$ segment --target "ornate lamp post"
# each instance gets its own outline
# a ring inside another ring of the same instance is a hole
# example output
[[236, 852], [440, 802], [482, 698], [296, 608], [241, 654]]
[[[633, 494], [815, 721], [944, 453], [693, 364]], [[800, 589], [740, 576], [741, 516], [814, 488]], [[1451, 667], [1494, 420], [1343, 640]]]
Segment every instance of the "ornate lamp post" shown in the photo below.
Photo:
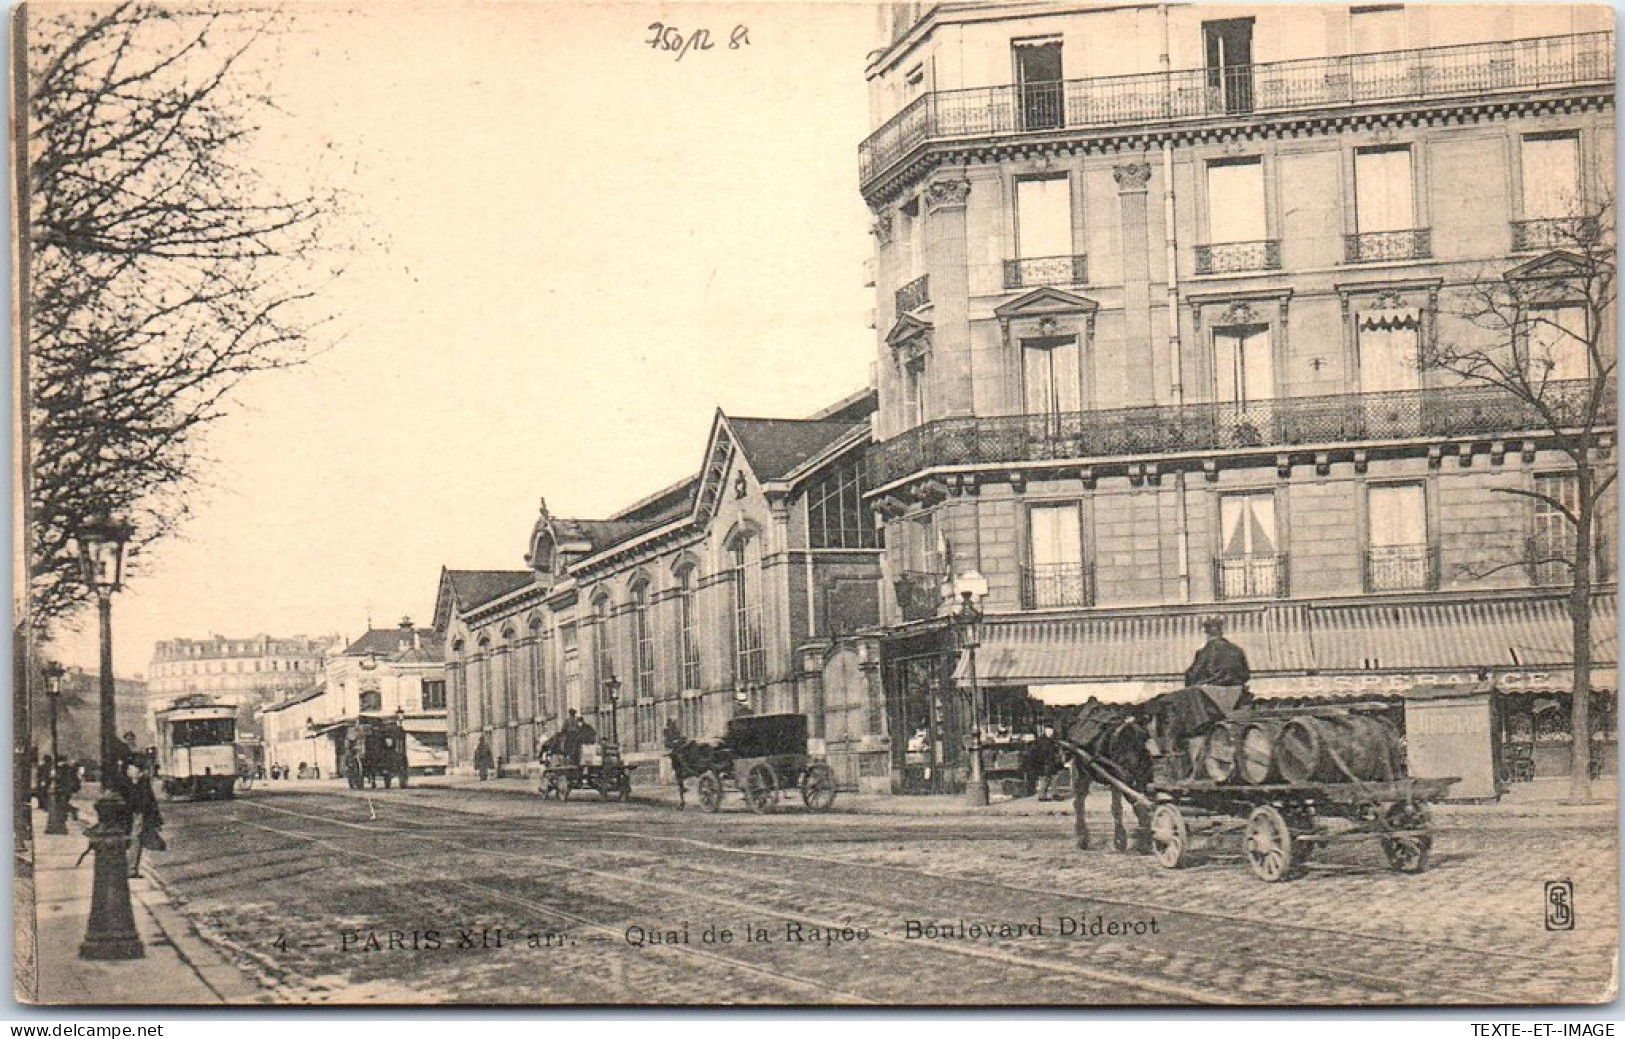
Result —
[[129, 527], [102, 514], [93, 519], [79, 530], [76, 537], [85, 583], [95, 591], [98, 604], [100, 640], [100, 716], [102, 797], [95, 803], [99, 821], [87, 831], [95, 856], [92, 898], [86, 934], [80, 948], [79, 958], [97, 960], [144, 958], [144, 948], [135, 925], [128, 885], [128, 845], [132, 821], [119, 752], [111, 637], [111, 596], [121, 587], [125, 545], [132, 533]]
[[966, 652], [971, 703], [970, 772], [966, 787], [966, 804], [973, 807], [986, 806], [989, 802], [989, 791], [982, 760], [982, 737], [983, 713], [976, 669], [976, 653], [981, 641], [983, 613], [974, 600], [978, 594], [986, 594], [986, 581], [973, 570], [955, 582], [962, 600], [952, 613], [953, 624], [959, 636], [959, 647]]
[[619, 748], [618, 729], [618, 702], [621, 685], [620, 680], [612, 674], [603, 682], [605, 691], [610, 703], [610, 745], [618, 752]]
[[64, 835], [68, 833], [66, 822], [68, 802], [68, 794], [65, 787], [59, 780], [62, 770], [58, 737], [58, 708], [65, 669], [60, 663], [52, 662], [45, 665], [43, 669], [49, 706], [52, 772], [49, 777], [49, 812], [45, 833], [52, 835]]

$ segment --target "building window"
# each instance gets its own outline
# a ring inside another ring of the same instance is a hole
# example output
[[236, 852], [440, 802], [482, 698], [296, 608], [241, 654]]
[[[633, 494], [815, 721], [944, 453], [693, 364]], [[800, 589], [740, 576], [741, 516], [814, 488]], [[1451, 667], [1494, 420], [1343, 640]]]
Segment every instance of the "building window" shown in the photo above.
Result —
[[1269, 326], [1252, 325], [1216, 329], [1214, 333], [1215, 363], [1215, 389], [1217, 400], [1242, 407], [1262, 401], [1272, 400], [1275, 396], [1272, 347]]
[[1083, 557], [1079, 506], [1075, 503], [1033, 505], [1028, 511], [1029, 527], [1028, 566], [1023, 576], [1023, 607], [1027, 609], [1087, 605], [1092, 602], [1087, 572]]
[[447, 706], [446, 680], [423, 680], [421, 688], [421, 709], [427, 711], [445, 710]]
[[529, 627], [530, 682], [533, 699], [533, 717], [539, 720], [550, 718], [553, 713], [549, 708], [546, 693], [547, 684], [545, 675], [542, 636], [542, 621], [538, 618], [531, 621]]
[[1404, 12], [1402, 4], [1383, 4], [1354, 8], [1350, 12], [1351, 52], [1357, 54], [1379, 53], [1404, 49]]
[[678, 615], [678, 644], [682, 689], [695, 691], [701, 687], [701, 666], [696, 617], [695, 595], [696, 569], [691, 565], [683, 568], [677, 573], [678, 589], [677, 603]]
[[1217, 244], [1261, 241], [1268, 238], [1262, 158], [1258, 157], [1218, 160], [1209, 163], [1207, 169], [1208, 227], [1208, 242]]
[[1580, 216], [1580, 173], [1577, 134], [1556, 134], [1528, 135], [1521, 140], [1522, 215], [1525, 220], [1544, 220]]
[[488, 639], [482, 638], [478, 644], [478, 652], [474, 661], [477, 672], [477, 676], [480, 712], [479, 725], [483, 728], [491, 726], [493, 715], [493, 697], [492, 693], [493, 677], [492, 673], [493, 665], [491, 645]]
[[578, 630], [575, 624], [568, 624], [559, 627], [561, 686], [564, 701], [562, 706], [565, 710], [574, 709], [579, 712], [584, 709], [581, 686], [581, 668], [579, 651]]
[[927, 414], [926, 383], [926, 360], [922, 357], [909, 360], [903, 366], [903, 428], [913, 428], [922, 424], [926, 419]]
[[381, 692], [376, 690], [366, 690], [359, 693], [359, 711], [363, 713], [376, 713], [382, 711], [382, 703]]
[[1072, 215], [1070, 180], [1064, 176], [1036, 179], [1021, 179], [1016, 182], [1017, 215], [1017, 257], [1023, 259], [1070, 257], [1073, 252]]
[[860, 458], [855, 457], [840, 462], [820, 476], [810, 487], [807, 496], [809, 543], [812, 548], [837, 548], [860, 549], [877, 547], [877, 536], [872, 511], [862, 497], [865, 491], [864, 468]]
[[1080, 352], [1077, 337], [1045, 337], [1022, 340], [1022, 349], [1025, 405], [1027, 413], [1053, 416], [1081, 411], [1081, 387]]
[[1367, 516], [1368, 538], [1366, 576], [1367, 592], [1426, 590], [1434, 586], [1433, 556], [1430, 545], [1424, 485], [1418, 483], [1370, 485], [1367, 490]]
[[1421, 325], [1420, 314], [1414, 311], [1404, 312], [1380, 312], [1360, 314], [1357, 341], [1360, 388], [1366, 392], [1415, 390], [1421, 387], [1421, 372], [1419, 356]]
[[1530, 386], [1538, 390], [1548, 382], [1589, 379], [1591, 370], [1586, 307], [1578, 305], [1558, 305], [1532, 308], [1528, 311], [1522, 338]]
[[610, 606], [607, 595], [596, 600], [592, 606], [595, 621], [594, 640], [595, 651], [593, 688], [589, 692], [587, 702], [594, 711], [601, 709], [604, 683], [615, 674], [613, 647], [610, 635]]
[[1356, 202], [1356, 224], [1359, 233], [1364, 233], [1410, 230], [1416, 226], [1411, 149], [1407, 146], [1392, 148], [1360, 149], [1355, 156]]
[[1215, 598], [1223, 600], [1269, 598], [1286, 595], [1286, 559], [1280, 552], [1274, 493], [1269, 491], [1220, 495], [1220, 551], [1215, 563]]
[[1234, 114], [1251, 112], [1253, 108], [1252, 53], [1253, 18], [1242, 18], [1203, 22], [1203, 29], [1210, 111]]
[[1064, 101], [1062, 77], [1062, 44], [1058, 39], [1012, 41], [1012, 48], [1020, 100], [1021, 128], [1029, 131], [1061, 127], [1064, 116]]
[[766, 665], [762, 626], [762, 566], [761, 537], [748, 535], [733, 546], [729, 579], [731, 591], [733, 620], [734, 672], [735, 683], [739, 685], [759, 683], [765, 679]]
[[502, 699], [504, 707], [503, 723], [511, 725], [518, 720], [520, 697], [518, 647], [515, 641], [515, 632], [511, 628], [503, 633], [504, 643], [502, 651]]
[[[1533, 489], [1548, 500], [1534, 499], [1532, 535], [1529, 542], [1528, 555], [1531, 580], [1538, 585], [1565, 585], [1573, 582], [1576, 527], [1554, 502], [1558, 502], [1572, 514], [1578, 514], [1580, 506], [1578, 480], [1573, 472], [1536, 474]], [[1613, 568], [1608, 552], [1608, 533], [1612, 526], [1611, 520], [1599, 509], [1593, 517], [1594, 542], [1592, 550], [1591, 572], [1593, 579], [1607, 579]]]
[[630, 588], [630, 627], [632, 659], [634, 665], [633, 684], [634, 695], [641, 700], [654, 696], [655, 670], [654, 641], [648, 613], [648, 585], [646, 581], [641, 581]]

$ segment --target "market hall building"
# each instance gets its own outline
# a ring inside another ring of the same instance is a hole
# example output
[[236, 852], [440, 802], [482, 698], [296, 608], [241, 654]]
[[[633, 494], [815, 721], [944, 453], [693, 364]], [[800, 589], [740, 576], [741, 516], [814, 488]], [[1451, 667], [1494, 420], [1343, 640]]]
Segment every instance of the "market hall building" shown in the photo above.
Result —
[[661, 738], [669, 722], [688, 738], [716, 737], [739, 712], [807, 714], [813, 751], [826, 757], [842, 786], [889, 787], [882, 694], [875, 669], [859, 670], [857, 644], [843, 637], [878, 626], [881, 577], [877, 526], [864, 496], [873, 393], [864, 390], [804, 419], [749, 418], [716, 413], [696, 475], [600, 520], [555, 517], [544, 502], [526, 545], [524, 570], [442, 572], [434, 627], [445, 646], [452, 767], [467, 772], [483, 739], [500, 771], [532, 771], [540, 742], [557, 732], [573, 709], [604, 739], [617, 738], [638, 785], [671, 779]]
[[[888, 5], [882, 45], [868, 64], [874, 131], [860, 146], [860, 189], [874, 216], [878, 349], [870, 499], [884, 519], [883, 637], [878, 638], [895, 787], [945, 790], [963, 781], [971, 713], [966, 667], [949, 619], [961, 589], [975, 590], [987, 619], [975, 663], [991, 729], [1029, 730], [1048, 708], [1090, 697], [1131, 702], [1177, 685], [1214, 614], [1249, 655], [1260, 697], [1398, 697], [1414, 688], [1491, 680], [1506, 695], [1505, 732], [1544, 742], [1541, 770], [1562, 770], [1570, 669], [1567, 569], [1542, 562], [1564, 553], [1560, 514], [1519, 491], [1573, 499], [1574, 467], [1530, 409], [1417, 362], [1425, 342], [1482, 342], [1488, 333], [1459, 317], [1461, 293], [1476, 278], [1543, 279], [1562, 286], [1576, 259], [1561, 248], [1597, 225], [1583, 214], [1613, 189], [1613, 41], [1607, 9], [1580, 7], [1050, 5]], [[1614, 516], [1599, 517], [1599, 592], [1592, 603], [1594, 718], [1611, 744], [1615, 679]], [[1579, 330], [1578, 337], [1536, 335], [1551, 361], [1548, 401], [1565, 408], [1592, 389], [1582, 299], [1554, 298], [1544, 326]], [[1609, 384], [1606, 446], [1615, 422]]]

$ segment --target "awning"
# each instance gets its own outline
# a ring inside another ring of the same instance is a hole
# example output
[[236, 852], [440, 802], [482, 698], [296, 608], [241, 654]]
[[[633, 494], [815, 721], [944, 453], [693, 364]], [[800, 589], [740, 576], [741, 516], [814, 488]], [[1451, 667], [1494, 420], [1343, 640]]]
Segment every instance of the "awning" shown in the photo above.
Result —
[[[977, 677], [983, 684], [1043, 687], [1045, 701], [1060, 704], [1085, 701], [1090, 694], [1124, 703], [1141, 684], [1166, 690], [1170, 683], [1182, 683], [1184, 670], [1206, 638], [1199, 626], [1207, 616], [1223, 617], [1227, 637], [1245, 649], [1255, 678], [1270, 675], [1382, 674], [1396, 672], [1468, 672], [1567, 666], [1568, 617], [1561, 598], [1542, 599], [1322, 606], [1272, 605], [1248, 610], [1196, 609], [1176, 614], [1015, 619], [987, 618], [976, 658]], [[1611, 594], [1594, 598], [1593, 659], [1600, 669], [1617, 665], [1616, 597]], [[955, 674], [964, 678], [965, 659]]]

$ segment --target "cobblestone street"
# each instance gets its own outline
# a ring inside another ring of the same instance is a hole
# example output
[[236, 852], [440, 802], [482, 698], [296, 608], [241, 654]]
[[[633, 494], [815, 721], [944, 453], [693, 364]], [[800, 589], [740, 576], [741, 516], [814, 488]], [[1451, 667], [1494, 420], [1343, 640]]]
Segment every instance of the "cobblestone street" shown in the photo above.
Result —
[[[1210, 1003], [1402, 1003], [1596, 1001], [1611, 994], [1616, 919], [1616, 846], [1605, 812], [1440, 810], [1432, 867], [1420, 877], [1389, 872], [1374, 841], [1350, 844], [1317, 856], [1301, 880], [1264, 885], [1233, 858], [1213, 858], [1174, 873], [1141, 856], [1074, 851], [1065, 815], [808, 814], [790, 807], [761, 818], [732, 805], [722, 815], [679, 814], [667, 803], [547, 803], [511, 790], [462, 787], [362, 794], [318, 786], [258, 789], [234, 802], [172, 805], [170, 850], [150, 866], [156, 880], [209, 942], [274, 1001], [455, 1001], [465, 1003], [895, 1002], [1137, 1004]], [[1568, 933], [1544, 930], [1544, 882], [1573, 880], [1578, 926]]]

